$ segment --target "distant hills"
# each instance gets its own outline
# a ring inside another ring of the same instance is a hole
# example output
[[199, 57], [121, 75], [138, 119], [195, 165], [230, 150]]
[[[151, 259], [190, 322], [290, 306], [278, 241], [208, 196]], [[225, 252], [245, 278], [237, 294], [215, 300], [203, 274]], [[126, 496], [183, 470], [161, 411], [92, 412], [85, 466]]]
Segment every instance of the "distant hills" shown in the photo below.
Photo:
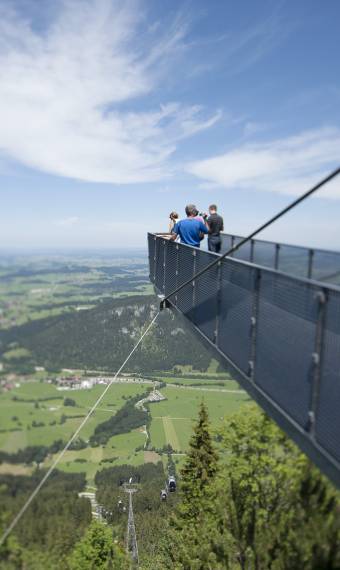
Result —
[[[57, 370], [62, 368], [95, 369], [114, 371], [119, 367], [138, 339], [143, 329], [155, 314], [158, 308], [158, 299], [153, 295], [139, 295], [116, 299], [102, 298], [95, 307], [86, 311], [72, 312], [29, 322], [23, 325], [0, 331], [0, 360], [4, 353], [14, 349], [26, 349], [24, 358], [21, 353], [17, 360], [11, 358], [11, 366], [19, 368], [34, 366], [43, 366], [48, 370]], [[166, 310], [161, 314], [157, 323], [128, 364], [127, 370], [145, 372], [160, 370], [169, 370], [178, 365], [193, 364], [196, 370], [206, 370], [211, 360], [211, 354], [186, 326], [183, 320]]]

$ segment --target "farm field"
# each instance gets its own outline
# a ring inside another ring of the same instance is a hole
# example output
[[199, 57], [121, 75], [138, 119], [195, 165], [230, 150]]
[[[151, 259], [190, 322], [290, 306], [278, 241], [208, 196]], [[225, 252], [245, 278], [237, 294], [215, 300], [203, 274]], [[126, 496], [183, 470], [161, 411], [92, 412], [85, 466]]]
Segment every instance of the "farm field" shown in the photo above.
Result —
[[[58, 469], [68, 472], [82, 472], [86, 473], [88, 484], [93, 483], [97, 470], [115, 465], [124, 464], [136, 465], [144, 463], [144, 451], [135, 451], [136, 447], [144, 445], [146, 435], [140, 430], [134, 430], [128, 433], [117, 435], [112, 437], [105, 446], [91, 447], [77, 451], [67, 451], [59, 464]], [[57, 454], [49, 457], [44, 463], [44, 467], [49, 467], [56, 458]]]
[[239, 386], [237, 382], [229, 378], [224, 374], [222, 374], [216, 377], [216, 375], [211, 376], [207, 374], [201, 377], [196, 377], [184, 376], [186, 377], [176, 376], [172, 377], [172, 376], [163, 377], [158, 376], [153, 379], [158, 380], [167, 384], [181, 385], [192, 386], [200, 386], [208, 388], [227, 388], [231, 390], [234, 389], [239, 389]]
[[[77, 428], [82, 419], [104, 389], [104, 385], [96, 386], [89, 390], [60, 391], [50, 384], [35, 382], [28, 382], [16, 389], [0, 396], [0, 448], [4, 451], [13, 453], [25, 447], [33, 445], [49, 445], [58, 439], [67, 440]], [[122, 406], [126, 398], [142, 393], [145, 389], [144, 385], [125, 384], [113, 384], [96, 411], [85, 426], [80, 435], [82, 439], [88, 439], [97, 424], [106, 420]], [[75, 401], [76, 406], [64, 406], [64, 398], [70, 398]]]
[[[193, 420], [197, 417], [198, 406], [203, 399], [208, 408], [212, 426], [216, 427], [223, 417], [227, 416], [237, 410], [241, 405], [249, 400], [248, 396], [238, 388], [236, 392], [223, 392], [222, 389], [211, 390], [202, 388], [197, 390], [189, 387], [178, 387], [168, 386], [160, 391], [167, 399], [163, 401], [151, 404], [150, 409], [152, 419], [150, 431], [151, 443], [157, 449], [169, 444], [177, 451], [182, 452], [186, 451], [192, 431]], [[173, 446], [174, 442], [179, 442], [179, 449]]]
[[[36, 381], [26, 383], [0, 396], [0, 450], [12, 453], [29, 446], [40, 445], [48, 446], [58, 439], [65, 441], [73, 434], [88, 411], [105, 387], [101, 384], [89, 390], [58, 390], [54, 385]], [[187, 449], [192, 430], [193, 422], [197, 415], [198, 407], [203, 398], [208, 407], [213, 427], [217, 425], [223, 417], [233, 412], [248, 399], [245, 393], [238, 389], [231, 383], [231, 392], [226, 392], [226, 387], [197, 387], [168, 385], [160, 390], [167, 400], [150, 404], [150, 432], [151, 446], [159, 450], [169, 444], [178, 453], [183, 454]], [[70, 472], [85, 472], [89, 483], [93, 483], [96, 470], [106, 467], [125, 463], [136, 465], [148, 460], [143, 448], [147, 437], [142, 427], [110, 438], [106, 444], [78, 450], [68, 450], [64, 455], [58, 468]], [[113, 384], [101, 403], [80, 434], [81, 439], [87, 441], [98, 424], [108, 419], [120, 409], [129, 397], [141, 394], [145, 391], [146, 385], [122, 383]], [[1, 472], [19, 473], [28, 473], [33, 471], [33, 466], [2, 463], [0, 467]], [[48, 468], [56, 458], [57, 454], [47, 456], [42, 466]], [[64, 406], [64, 398], [74, 399], [75, 406]], [[175, 462], [180, 465], [184, 456], [174, 457]]]
[[0, 259], [0, 325], [4, 328], [23, 324], [30, 320], [40, 319], [60, 315], [66, 312], [89, 309], [95, 305], [101, 297], [106, 296], [116, 297], [143, 294], [151, 292], [151, 286], [148, 281], [145, 261], [142, 265], [139, 256], [122, 259], [114, 255], [110, 258], [55, 256], [51, 258], [33, 256], [21, 257], [13, 257], [10, 262]]

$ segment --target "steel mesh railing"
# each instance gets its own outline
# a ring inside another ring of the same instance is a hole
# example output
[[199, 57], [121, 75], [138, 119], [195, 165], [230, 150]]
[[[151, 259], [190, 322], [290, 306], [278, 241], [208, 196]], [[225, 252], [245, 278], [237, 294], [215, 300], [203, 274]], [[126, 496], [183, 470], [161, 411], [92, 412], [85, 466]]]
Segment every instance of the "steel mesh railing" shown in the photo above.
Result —
[[[237, 259], [247, 261], [297, 276], [333, 284], [340, 285], [340, 252], [318, 249], [307, 248], [303, 247], [256, 239], [252, 239], [244, 245], [231, 256]], [[221, 253], [225, 252], [240, 241], [242, 237], [236, 235], [221, 233], [222, 246], [221, 247]]]
[[[261, 265], [233, 258], [225, 258], [169, 298], [169, 304], [181, 312], [226, 363], [231, 366], [241, 384], [334, 481], [340, 486], [340, 290], [336, 285], [326, 285], [263, 267], [264, 251], [269, 253], [268, 260], [272, 258], [271, 244], [260, 242], [252, 245], [252, 260], [261, 259]], [[216, 254], [175, 242], [153, 234], [149, 234], [150, 279], [161, 294], [167, 296], [217, 258]], [[327, 265], [327, 271], [333, 269]]]

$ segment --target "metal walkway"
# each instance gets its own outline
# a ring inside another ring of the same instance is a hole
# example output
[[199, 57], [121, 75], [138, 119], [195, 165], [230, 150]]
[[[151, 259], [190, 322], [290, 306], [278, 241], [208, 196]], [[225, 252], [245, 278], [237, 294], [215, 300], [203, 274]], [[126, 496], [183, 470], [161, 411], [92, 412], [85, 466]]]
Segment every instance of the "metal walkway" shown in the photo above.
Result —
[[[319, 467], [340, 487], [340, 287], [303, 278], [234, 258], [226, 258], [168, 299], [170, 306], [182, 314], [222, 361], [229, 366], [234, 376], [242, 386]], [[155, 234], [148, 234], [149, 248], [150, 278], [159, 293], [167, 295], [217, 258], [215, 254], [173, 242]], [[293, 274], [294, 260], [286, 270]], [[255, 263], [260, 258], [253, 257]]]

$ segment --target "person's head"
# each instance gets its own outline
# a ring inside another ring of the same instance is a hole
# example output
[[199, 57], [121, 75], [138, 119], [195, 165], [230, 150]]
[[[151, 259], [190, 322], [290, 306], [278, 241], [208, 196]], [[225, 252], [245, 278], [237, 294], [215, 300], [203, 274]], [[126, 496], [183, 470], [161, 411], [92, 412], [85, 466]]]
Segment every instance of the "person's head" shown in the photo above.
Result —
[[187, 217], [195, 217], [198, 215], [198, 211], [195, 205], [193, 204], [188, 204], [185, 208], [185, 210]]
[[173, 211], [169, 214], [171, 215], [169, 216], [171, 220], [175, 221], [178, 220], [179, 216], [177, 212]]
[[212, 214], [217, 213], [217, 208], [216, 204], [211, 204], [209, 207], [209, 213]]

